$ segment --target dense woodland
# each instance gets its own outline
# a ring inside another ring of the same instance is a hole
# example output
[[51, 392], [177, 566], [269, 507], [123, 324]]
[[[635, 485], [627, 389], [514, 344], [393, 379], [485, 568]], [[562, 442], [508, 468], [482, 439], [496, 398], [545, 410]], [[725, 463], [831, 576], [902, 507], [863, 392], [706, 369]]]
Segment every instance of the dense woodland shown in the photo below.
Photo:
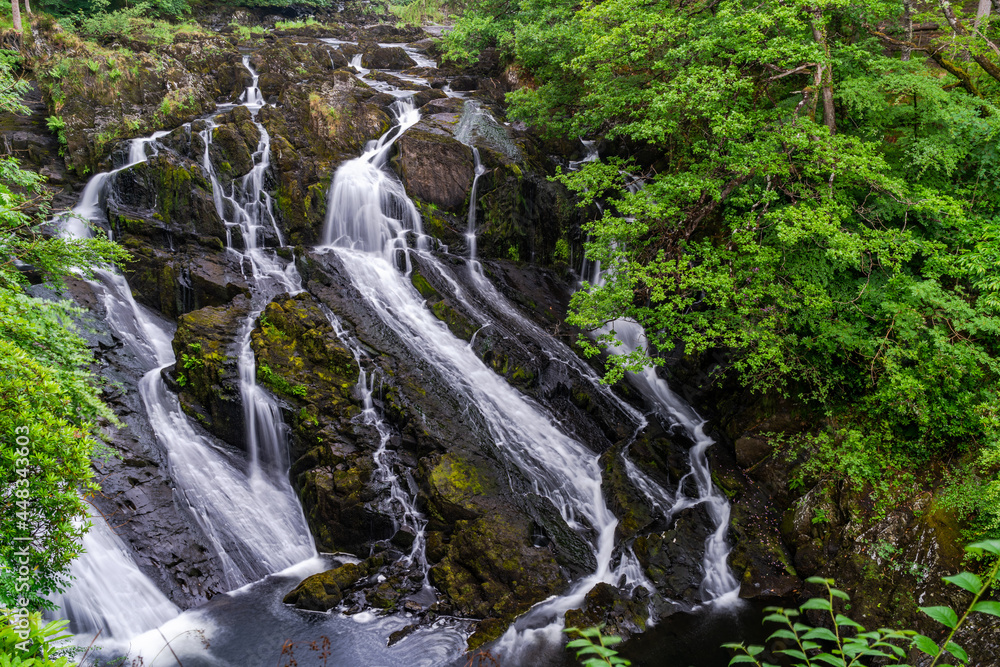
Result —
[[[588, 254], [610, 269], [608, 283], [576, 293], [572, 322], [591, 329], [624, 315], [644, 324], [654, 350], [670, 352], [679, 344], [687, 356], [724, 349], [730, 362], [718, 371], [757, 391], [793, 396], [814, 411], [822, 426], [786, 445], [810, 452], [806, 475], [872, 486], [888, 504], [924, 484], [946, 484], [944, 502], [970, 520], [971, 534], [997, 536], [1000, 524], [997, 393], [997, 221], [999, 51], [989, 2], [967, 8], [942, 3], [685, 3], [609, 2], [587, 3], [477, 3], [449, 36], [452, 57], [467, 57], [492, 46], [521, 67], [526, 85], [510, 95], [510, 113], [556, 136], [599, 137], [611, 145], [611, 157], [562, 178], [586, 203], [603, 196], [613, 202], [591, 226]], [[645, 362], [639, 358], [614, 357], [610, 378]], [[643, 186], [633, 193], [626, 188], [634, 178]]]
[[[792, 406], [811, 427], [768, 436], [776, 455], [795, 462], [793, 484], [801, 488], [849, 486], [871, 494], [881, 514], [925, 491], [962, 523], [964, 541], [1000, 538], [1000, 278], [995, 276], [1000, 247], [1000, 21], [988, 0], [962, 6], [948, 2], [672, 1], [471, 0], [466, 7], [420, 1], [391, 7], [400, 22], [457, 15], [443, 45], [444, 59], [456, 67], [495, 57], [518, 82], [507, 98], [509, 121], [521, 121], [555, 147], [575, 146], [577, 139], [596, 140], [602, 158], [553, 177], [571, 190], [591, 220], [584, 227], [586, 256], [604, 267], [605, 278], [574, 293], [568, 323], [588, 333], [624, 317], [644, 325], [650, 351], [603, 358], [609, 384], [651, 362], [709, 367], [716, 386]], [[127, 252], [107, 240], [66, 240], [46, 232], [50, 201], [42, 177], [6, 157], [0, 164], [0, 452], [3, 562], [15, 563], [15, 535], [27, 530], [47, 546], [30, 565], [37, 576], [25, 594], [12, 576], [0, 576], [0, 598], [9, 603], [23, 596], [32, 610], [48, 607], [46, 596], [66, 585], [67, 564], [76, 556], [86, 513], [78, 493], [95, 489], [90, 458], [117, 423], [90, 375], [88, 347], [66, 325], [78, 311], [68, 303], [28, 297], [25, 287], [128, 260]], [[134, 30], [169, 33], [192, 12], [185, 0], [162, 0], [124, 5], [103, 0], [35, 0], [32, 11], [48, 13], [83, 39], [110, 40]], [[20, 113], [25, 84], [17, 52], [7, 52], [0, 64], [0, 112]], [[613, 330], [595, 340], [581, 333], [580, 350], [594, 358], [614, 343]], [[330, 3], [265, 0], [236, 3], [243, 7], [328, 7]], [[30, 423], [30, 471], [19, 438]], [[29, 487], [36, 502], [19, 504], [18, 489]]]

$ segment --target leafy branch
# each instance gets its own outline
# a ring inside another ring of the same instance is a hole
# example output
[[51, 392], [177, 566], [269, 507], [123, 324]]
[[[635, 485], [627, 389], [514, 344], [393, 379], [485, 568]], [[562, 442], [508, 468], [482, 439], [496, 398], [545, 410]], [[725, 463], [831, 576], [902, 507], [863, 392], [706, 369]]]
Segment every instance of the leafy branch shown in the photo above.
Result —
[[[961, 616], [949, 606], [920, 607], [921, 612], [950, 629], [947, 637], [940, 643], [912, 630], [879, 629], [869, 632], [860, 624], [835, 610], [836, 599], [848, 601], [849, 595], [833, 587], [833, 580], [817, 577], [808, 578], [806, 582], [826, 587], [826, 597], [812, 597], [796, 610], [769, 607], [764, 622], [775, 622], [784, 625], [769, 636], [768, 641], [780, 640], [794, 643], [797, 648], [777, 648], [774, 653], [789, 657], [794, 667], [809, 667], [825, 665], [836, 667], [854, 667], [865, 663], [863, 659], [874, 658], [886, 665], [903, 665], [907, 654], [905, 649], [913, 648], [933, 658], [929, 667], [934, 667], [948, 653], [962, 665], [970, 661], [965, 650], [952, 640], [972, 612], [1000, 617], [1000, 602], [981, 599], [992, 586], [1000, 572], [1000, 540], [988, 540], [969, 545], [966, 550], [974, 555], [991, 554], [997, 559], [985, 580], [970, 572], [963, 572], [942, 579], [973, 594], [973, 598]], [[764, 645], [724, 644], [738, 653], [730, 660], [730, 665], [747, 664], [763, 667], [777, 667], [771, 663], [763, 661]], [[796, 620], [805, 612], [811, 610], [824, 611], [829, 615], [833, 628], [811, 626]]]

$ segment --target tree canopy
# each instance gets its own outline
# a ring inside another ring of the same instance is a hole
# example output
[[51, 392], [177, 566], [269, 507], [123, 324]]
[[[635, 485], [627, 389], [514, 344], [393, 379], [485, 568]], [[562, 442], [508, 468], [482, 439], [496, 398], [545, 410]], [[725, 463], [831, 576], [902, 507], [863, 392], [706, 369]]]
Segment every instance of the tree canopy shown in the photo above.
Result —
[[[118, 422], [101, 400], [88, 367], [93, 361], [91, 351], [73, 329], [73, 319], [78, 310], [67, 301], [45, 300], [28, 295], [26, 269], [56, 285], [72, 272], [88, 273], [92, 268], [121, 261], [125, 253], [108, 239], [63, 239], [45, 228], [50, 199], [40, 175], [22, 169], [15, 158], [0, 158], [0, 536], [0, 605], [16, 609], [22, 597], [34, 608], [48, 606], [45, 596], [66, 586], [69, 562], [78, 554], [88, 515], [81, 494], [91, 489], [90, 455], [99, 436], [98, 425]], [[9, 55], [0, 62], [0, 112], [27, 113], [19, 101], [27, 85], [16, 79]]]
[[[478, 2], [449, 38], [452, 58], [467, 58], [492, 45], [521, 67], [527, 84], [509, 95], [510, 113], [555, 136], [605, 137], [634, 159], [605, 159], [561, 178], [587, 202], [607, 200], [602, 217], [590, 223], [587, 253], [607, 270], [604, 284], [586, 286], [574, 296], [571, 321], [591, 331], [624, 316], [644, 325], [652, 351], [673, 349], [679, 341], [688, 356], [723, 349], [733, 359], [728, 372], [754, 391], [790, 394], [824, 415], [828, 430], [813, 435], [814, 469], [887, 488], [894, 483], [911, 483], [917, 468], [933, 460], [949, 462], [953, 504], [978, 518], [977, 531], [1000, 532], [1000, 427], [998, 370], [1000, 283], [993, 268], [1000, 253], [998, 218], [1000, 58], [988, 4], [978, 17], [966, 15], [943, 0], [919, 15], [908, 2], [608, 0], [578, 3], [559, 0]], [[649, 362], [640, 352], [609, 358], [609, 380]], [[913, 25], [937, 25], [914, 42]], [[610, 343], [610, 333], [589, 345], [592, 353]], [[644, 187], [625, 187], [637, 176]]]

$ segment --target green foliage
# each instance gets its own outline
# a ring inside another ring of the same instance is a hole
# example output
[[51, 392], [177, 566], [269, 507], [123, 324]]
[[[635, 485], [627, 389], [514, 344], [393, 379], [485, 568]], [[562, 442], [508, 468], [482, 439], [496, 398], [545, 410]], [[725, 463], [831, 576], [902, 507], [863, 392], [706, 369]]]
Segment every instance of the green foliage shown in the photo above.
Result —
[[266, 364], [259, 364], [257, 370], [257, 375], [259, 380], [264, 384], [277, 392], [298, 397], [303, 397], [307, 395], [308, 391], [304, 385], [294, 385], [273, 370]]
[[558, 262], [569, 262], [569, 245], [565, 238], [559, 238], [556, 243], [553, 254], [553, 259]]
[[275, 24], [275, 28], [279, 30], [288, 30], [292, 29], [324, 25], [312, 17], [307, 17], [306, 19], [293, 21], [277, 21]]
[[[592, 332], [621, 317], [639, 322], [647, 331], [648, 349], [609, 357], [607, 379], [612, 382], [681, 344], [689, 359], [723, 349], [732, 361], [715, 379], [731, 379], [756, 392], [794, 397], [831, 428], [820, 450], [828, 477], [879, 480], [889, 498], [913, 470], [932, 461], [960, 462], [968, 472], [955, 496], [981, 531], [1000, 533], [1000, 282], [994, 269], [1000, 256], [1000, 191], [983, 185], [999, 177], [1000, 81], [974, 72], [969, 87], [933, 62], [889, 56], [873, 25], [897, 25], [903, 7], [897, 0], [871, 3], [724, 0], [689, 3], [630, 0], [579, 4], [558, 0], [476, 1], [446, 40], [452, 59], [469, 59], [485, 46], [495, 46], [523, 67], [525, 85], [508, 95], [509, 113], [555, 137], [602, 136], [643, 154], [643, 163], [615, 160], [587, 163], [577, 172], [558, 177], [587, 204], [603, 200], [603, 215], [588, 226], [587, 255], [607, 270], [605, 283], [580, 290], [573, 299], [570, 323]], [[955, 46], [941, 38], [942, 57], [963, 61], [962, 47], [997, 61], [981, 36], [958, 37]], [[600, 354], [617, 343], [612, 331], [580, 343], [590, 356]]]
[[452, 3], [447, 0], [412, 0], [398, 3], [391, 3], [388, 11], [398, 17], [403, 24], [419, 26], [429, 23], [441, 23], [447, 20], [453, 7]]
[[[964, 665], [969, 662], [967, 652], [952, 639], [971, 614], [1000, 615], [1000, 602], [980, 600], [992, 588], [1000, 570], [1000, 540], [990, 540], [969, 545], [966, 550], [975, 555], [987, 553], [996, 561], [985, 580], [970, 572], [944, 577], [944, 581], [972, 593], [973, 597], [961, 616], [952, 608], [945, 606], [920, 607], [922, 612], [945, 627], [948, 633], [940, 643], [912, 630], [893, 630], [884, 628], [869, 632], [859, 623], [836, 611], [838, 600], [849, 601], [849, 595], [833, 587], [833, 580], [816, 577], [806, 579], [808, 583], [824, 586], [827, 596], [812, 598], [795, 610], [768, 607], [764, 623], [772, 622], [783, 626], [769, 636], [768, 641], [780, 640], [785, 648], [775, 649], [774, 653], [786, 657], [794, 667], [807, 667], [823, 665], [850, 667], [877, 660], [884, 665], [902, 665], [907, 656], [906, 649], [912, 648], [932, 658], [929, 667], [934, 667], [941, 659], [951, 658]], [[763, 659], [765, 647], [759, 645], [725, 644], [737, 652], [729, 664], [750, 664], [759, 667], [776, 667]], [[806, 611], [821, 611], [830, 617], [829, 627], [814, 627], [800, 621]]]
[[82, 35], [99, 38], [121, 35], [126, 36], [130, 34], [137, 28], [152, 7], [149, 3], [143, 2], [115, 11], [107, 11], [109, 4], [109, 0], [92, 0], [90, 12], [81, 11], [76, 17], [77, 29]]
[[51, 116], [46, 119], [46, 124], [50, 131], [56, 132], [59, 143], [63, 146], [67, 145], [68, 141], [65, 132], [66, 125], [64, 119], [60, 116]]
[[[29, 285], [20, 267], [30, 267], [55, 285], [74, 268], [87, 276], [93, 267], [122, 261], [126, 256], [123, 250], [105, 238], [80, 240], [48, 236], [41, 231], [49, 212], [49, 197], [38, 174], [22, 170], [15, 158], [0, 159], [0, 443], [0, 552], [0, 606], [38, 608], [50, 605], [43, 597], [65, 587], [67, 566], [78, 553], [87, 515], [80, 493], [92, 488], [90, 455], [102, 424], [118, 422], [101, 400], [88, 369], [93, 357], [84, 340], [73, 331], [71, 323], [80, 311], [65, 301], [51, 301], [29, 296], [24, 289]], [[6, 66], [0, 68], [0, 112], [26, 112], [18, 101], [25, 88]]]
[[0, 616], [0, 667], [67, 667], [72, 664], [69, 655], [78, 651], [75, 647], [65, 647], [64, 642], [72, 636], [64, 631], [69, 621], [57, 620], [44, 624], [39, 613], [33, 613], [20, 618], [9, 615]]
[[576, 649], [576, 656], [584, 667], [623, 666], [631, 665], [631, 662], [618, 656], [618, 652], [610, 647], [621, 643], [621, 637], [612, 635], [603, 635], [600, 627], [594, 627], [583, 629], [573, 627], [564, 629], [566, 633], [579, 635], [579, 638], [567, 643], [567, 648]]

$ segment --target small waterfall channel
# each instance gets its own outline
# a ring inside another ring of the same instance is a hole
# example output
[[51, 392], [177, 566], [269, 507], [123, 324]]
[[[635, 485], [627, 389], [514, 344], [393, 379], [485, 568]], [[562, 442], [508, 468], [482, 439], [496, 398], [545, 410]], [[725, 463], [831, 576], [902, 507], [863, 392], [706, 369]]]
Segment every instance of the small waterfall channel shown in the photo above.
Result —
[[[84, 634], [100, 627], [121, 648], [131, 639], [144, 656], [162, 656], [165, 638], [199, 629], [212, 639], [212, 648], [187, 640], [172, 646], [187, 665], [257, 665], [257, 646], [280, 646], [285, 639], [308, 641], [325, 632], [332, 637], [337, 665], [461, 665], [465, 636], [462, 628], [444, 618], [411, 634], [401, 648], [385, 647], [385, 636], [407, 624], [405, 615], [328, 614], [304, 624], [303, 614], [281, 604], [278, 590], [330, 565], [319, 560], [288, 475], [286, 430], [275, 398], [258, 386], [250, 336], [260, 312], [277, 294], [303, 291], [294, 261], [283, 261], [260, 241], [265, 230], [283, 243], [264, 184], [270, 156], [270, 137], [256, 116], [264, 103], [248, 56], [242, 62], [253, 78], [240, 103], [250, 110], [261, 137], [250, 172], [229, 185], [221, 183], [208, 155], [215, 124], [210, 118], [201, 134], [206, 147], [201, 165], [212, 184], [216, 210], [230, 231], [227, 248], [240, 262], [251, 288], [251, 309], [238, 334], [238, 365], [249, 456], [244, 461], [194, 427], [160, 374], [175, 361], [166, 326], [134, 301], [123, 277], [104, 271], [93, 285], [107, 307], [109, 324], [149, 363], [139, 389], [157, 440], [167, 453], [177, 497], [211, 541], [233, 591], [183, 615], [142, 574], [113, 530], [98, 518], [74, 571], [79, 581], [59, 602]], [[615, 549], [616, 520], [604, 497], [598, 455], [568, 433], [545, 407], [521, 394], [482, 362], [470, 348], [433, 315], [409, 280], [412, 252], [446, 276], [448, 272], [423, 233], [420, 215], [386, 162], [396, 140], [421, 119], [409, 92], [393, 89], [395, 124], [360, 156], [339, 166], [330, 187], [321, 250], [335, 255], [367, 307], [412, 353], [432, 366], [449, 389], [475, 409], [474, 421], [535, 493], [551, 500], [568, 526], [585, 537], [594, 555], [594, 570], [572, 582], [567, 592], [538, 604], [515, 623], [495, 648], [511, 664], [531, 664], [541, 646], [561, 650], [564, 612], [580, 606], [587, 592], [599, 582], [652, 589], [630, 549]], [[738, 585], [726, 566], [729, 505], [712, 483], [705, 451], [712, 443], [701, 420], [651, 369], [630, 378], [659, 413], [688, 430], [693, 440], [690, 476], [699, 492], [696, 498], [666, 492], [625, 458], [625, 468], [634, 485], [666, 516], [703, 502], [717, 528], [706, 544], [702, 600], [719, 603], [736, 599]], [[479, 298], [473, 304], [456, 288], [456, 296], [487, 325], [511, 319], [531, 335], [551, 359], [575, 369], [620, 407], [639, 431], [647, 418], [613, 394], [573, 352], [518, 312], [488, 281], [476, 256], [476, 187], [485, 170], [474, 143], [476, 131], [489, 124], [477, 102], [469, 100], [457, 138], [471, 146], [476, 164], [466, 231], [471, 279]], [[388, 444], [391, 433], [375, 407], [379, 377], [366, 369], [365, 351], [328, 312], [332, 325], [362, 367], [357, 390], [364, 404], [360, 420], [375, 428], [382, 440], [374, 456], [380, 481], [389, 489], [386, 508], [397, 524], [416, 536], [405, 563], [426, 573], [425, 520], [413, 502], [412, 481], [398, 471]], [[59, 221], [66, 235], [79, 236], [91, 233], [79, 219], [102, 222], [104, 193], [110, 179], [156, 152], [159, 134], [131, 142], [127, 165], [92, 178], [71, 215]], [[624, 350], [643, 344], [642, 329], [615, 322]], [[123, 578], [130, 583], [125, 592], [95, 583]]]
[[[524, 616], [496, 645], [501, 654], [516, 661], [528, 658], [541, 642], [559, 646], [564, 612], [580, 606], [586, 593], [597, 583], [626, 581], [626, 587], [650, 586], [630, 551], [615, 557], [614, 530], [618, 522], [607, 506], [601, 488], [601, 473], [595, 454], [563, 432], [553, 418], [486, 367], [465, 342], [456, 338], [431, 314], [408, 279], [410, 264], [406, 240], [410, 233], [417, 238], [415, 252], [444, 276], [446, 271], [428, 250], [419, 215], [396, 177], [384, 167], [389, 147], [405, 130], [420, 120], [405, 97], [396, 103], [398, 124], [361, 156], [339, 167], [331, 187], [324, 241], [337, 256], [370, 309], [412, 350], [434, 367], [451, 389], [477, 408], [494, 443], [539, 493], [553, 501], [569, 527], [591, 536], [596, 570], [575, 582], [568, 593], [538, 605]], [[468, 220], [469, 266], [482, 295], [505, 316], [525, 321], [484, 277], [475, 255], [475, 197], [473, 193]], [[733, 590], [725, 559], [728, 554], [721, 512], [728, 518], [728, 505], [719, 509], [721, 526], [711, 563], [721, 562], [721, 572], [706, 566], [704, 598], [707, 602]], [[655, 489], [658, 495], [650, 498], [655, 506], [668, 502], [667, 515], [681, 509], [688, 499], [672, 498], [632, 466], [638, 488]], [[470, 101], [455, 136], [471, 145], [477, 120], [484, 113]], [[574, 355], [534, 325], [528, 326], [562, 362], [584, 366]], [[485, 171], [473, 146], [476, 168], [472, 191]], [[693, 464], [700, 457], [692, 453], [692, 474], [708, 473], [707, 468]], [[599, 387], [599, 380], [588, 367], [587, 373]], [[645, 419], [628, 408], [639, 424]]]
[[[726, 539], [730, 517], [729, 499], [713, 484], [706, 451], [715, 441], [705, 433], [706, 422], [671, 390], [667, 382], [658, 375], [654, 365], [649, 365], [640, 372], [627, 374], [629, 380], [643, 395], [660, 416], [681, 427], [688, 435], [694, 444], [689, 451], [690, 470], [681, 480], [674, 495], [668, 494], [645, 476], [627, 457], [623, 457], [627, 470], [637, 486], [654, 505], [669, 506], [666, 517], [670, 518], [682, 510], [697, 505], [704, 506], [715, 528], [706, 540], [703, 564], [704, 574], [701, 586], [701, 597], [704, 602], [723, 607], [739, 604], [740, 585], [731, 572], [727, 564], [730, 548]], [[627, 354], [637, 350], [648, 352], [643, 326], [632, 320], [619, 318], [593, 333], [596, 336], [613, 331], [620, 343], [609, 350], [612, 355]], [[601, 264], [585, 258], [582, 269], [584, 279], [592, 286], [598, 287], [604, 284], [607, 269], [602, 269]], [[570, 164], [571, 169], [578, 169], [582, 164], [600, 159], [595, 143], [585, 141], [586, 156], [581, 160]], [[685, 496], [686, 481], [693, 479], [697, 495], [693, 497]], [[634, 179], [629, 186], [635, 192], [639, 188]]]
[[[317, 555], [297, 499], [287, 479], [287, 459], [284, 429], [278, 409], [269, 395], [257, 388], [249, 332], [260, 309], [255, 310], [244, 325], [239, 361], [243, 401], [247, 411], [248, 464], [221, 448], [195, 428], [162, 378], [161, 371], [175, 362], [169, 334], [162, 323], [134, 301], [127, 283], [120, 275], [103, 271], [92, 285], [105, 304], [109, 324], [149, 367], [138, 387], [158, 442], [166, 450], [177, 497], [204, 532], [224, 568], [225, 582], [234, 589]], [[58, 601], [82, 633], [103, 629], [103, 643], [125, 642], [178, 614], [141, 572], [110, 528], [96, 517], [98, 525], [86, 539], [86, 553], [74, 564], [72, 573], [78, 582]], [[268, 166], [269, 144], [266, 131], [258, 124], [262, 139], [254, 158], [254, 167], [230, 194], [224, 193], [206, 156], [205, 166], [211, 177], [219, 214], [231, 209], [237, 216], [226, 225], [240, 227], [246, 247], [242, 255], [251, 268], [257, 304], [264, 303], [278, 291], [295, 291], [297, 275], [255, 244], [259, 226], [267, 219], [273, 225], [269, 201], [263, 190], [263, 175]], [[155, 152], [160, 132], [147, 139], [132, 140], [128, 164], [111, 172], [95, 175], [85, 188], [73, 213], [57, 221], [67, 236], [85, 236], [91, 233], [89, 224], [102, 221], [104, 189], [115, 174], [147, 159], [147, 151]], [[244, 95], [245, 105], [255, 113], [262, 103], [254, 72], [244, 60], [255, 79]], [[128, 590], [107, 584], [122, 578], [133, 583]], [[127, 624], [112, 614], [111, 608], [129, 617]], [[210, 144], [211, 122], [203, 137]]]

